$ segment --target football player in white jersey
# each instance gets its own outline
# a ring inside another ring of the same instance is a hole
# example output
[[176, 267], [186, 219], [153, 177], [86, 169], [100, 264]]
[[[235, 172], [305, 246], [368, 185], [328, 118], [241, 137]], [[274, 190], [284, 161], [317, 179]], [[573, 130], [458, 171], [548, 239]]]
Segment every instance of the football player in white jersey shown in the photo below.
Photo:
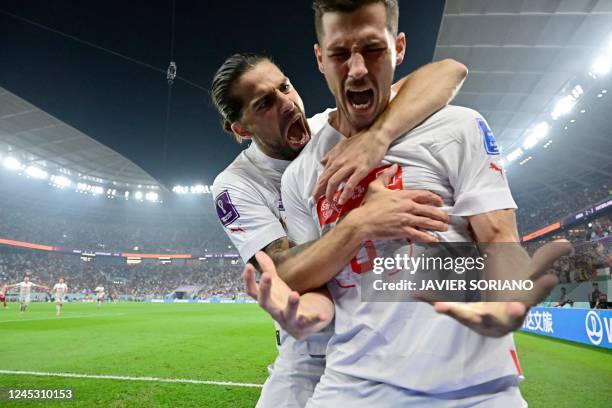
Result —
[[52, 289], [53, 295], [55, 299], [56, 311], [56, 316], [60, 316], [62, 307], [65, 300], [65, 296], [68, 289], [63, 277], [60, 277], [58, 283], [55, 284]]
[[50, 289], [47, 286], [35, 284], [31, 282], [29, 276], [26, 275], [23, 281], [19, 283], [12, 285], [7, 285], [7, 288], [18, 287], [19, 291], [20, 313], [24, 313], [26, 310], [31, 300], [31, 296], [32, 288], [42, 288], [48, 290]]
[[[223, 119], [223, 127], [240, 141], [244, 138], [253, 140], [251, 146], [239, 155], [235, 161], [217, 177], [213, 185], [216, 209], [220, 220], [245, 262], [256, 263], [253, 255], [262, 249], [281, 265], [299, 252], [299, 248], [288, 251], [290, 244], [281, 220], [283, 208], [280, 193], [280, 179], [286, 167], [308, 142], [311, 135], [326, 123], [328, 111], [306, 120], [301, 99], [284, 74], [269, 59], [249, 54], [237, 54], [227, 59], [215, 76], [211, 92], [213, 100]], [[385, 128], [381, 130], [380, 122], [372, 127], [372, 133], [364, 132], [353, 147], [368, 153], [354, 163], [346, 177], [359, 171], [369, 172], [371, 165], [377, 163], [396, 136], [412, 128], [449, 101], [466, 76], [465, 67], [452, 61], [444, 61], [423, 68], [405, 79], [394, 106], [402, 105], [403, 116], [397, 114], [400, 110], [391, 106], [384, 118]], [[279, 353], [264, 387], [258, 406], [302, 407], [310, 396], [324, 368], [324, 357], [328, 335], [318, 335], [303, 341], [295, 341], [283, 331], [278, 331]], [[409, 219], [405, 229], [396, 233], [396, 237], [429, 237], [418, 228], [444, 230], [447, 217], [432, 206], [441, 202], [431, 193], [412, 191], [406, 202], [413, 205], [394, 203], [378, 203], [390, 217], [406, 215]], [[327, 325], [333, 316], [333, 306], [311, 309], [309, 300], [328, 295], [315, 291], [294, 300], [291, 307], [303, 320], [283, 321], [281, 326], [297, 337], [303, 338]], [[322, 266], [332, 272], [343, 266], [338, 259], [349, 259], [356, 253], [348, 253], [344, 247], [340, 227], [336, 233], [323, 238], [317, 246], [324, 251], [334, 250], [332, 256], [301, 260], [302, 270], [316, 270]], [[379, 232], [389, 230], [388, 222], [381, 218], [378, 229], [367, 226], [368, 237], [380, 237]], [[345, 223], [345, 234], [364, 229], [359, 219], [355, 217]], [[286, 291], [278, 300], [285, 308], [289, 297]], [[267, 287], [263, 281], [262, 292]]]
[[102, 285], [98, 285], [94, 290], [96, 293], [96, 298], [97, 306], [99, 307], [104, 303], [105, 297], [105, 290], [103, 286]]
[[[392, 95], [391, 84], [396, 65], [403, 61], [406, 41], [403, 33], [398, 33], [398, 6], [395, 0], [366, 1], [318, 0], [314, 4], [318, 44], [314, 47], [319, 68], [335, 98], [338, 109], [329, 115], [330, 120], [284, 173], [281, 185], [289, 239], [300, 245], [331, 233], [342, 225], [349, 216], [363, 208], [367, 184], [382, 172], [389, 180], [391, 190], [422, 189], [434, 192], [444, 199], [444, 207], [451, 215], [448, 231], [431, 231], [441, 242], [470, 242], [473, 234], [477, 242], [518, 243], [514, 211], [516, 207], [509, 190], [493, 135], [482, 117], [475, 111], [458, 107], [445, 107], [393, 144], [383, 162], [400, 164], [374, 169], [342, 206], [339, 202], [341, 192], [328, 191], [333, 197], [311, 197], [324, 168], [319, 162], [334, 146], [370, 126], [389, 104]], [[418, 240], [379, 241], [357, 233], [346, 236], [345, 247], [360, 253], [346, 263], [339, 274], [322, 269], [306, 274], [286, 271], [279, 267], [279, 275], [292, 288], [302, 292], [317, 288], [326, 283], [335, 304], [335, 329], [328, 347], [325, 373], [307, 406], [314, 407], [430, 406], [439, 407], [481, 406], [486, 407], [517, 407], [526, 405], [517, 389], [521, 372], [510, 331], [517, 329], [530, 306], [543, 299], [554, 284], [554, 277], [545, 276], [535, 280], [538, 290], [524, 302], [461, 304], [439, 303], [435, 309], [426, 303], [362, 301], [361, 278], [371, 271], [373, 259], [411, 251], [414, 257], [425, 250]], [[568, 245], [553, 247], [537, 254], [533, 261], [515, 244], [513, 264], [515, 275], [529, 278], [544, 270], [557, 258], [571, 250]], [[301, 255], [318, 256], [310, 246]]]

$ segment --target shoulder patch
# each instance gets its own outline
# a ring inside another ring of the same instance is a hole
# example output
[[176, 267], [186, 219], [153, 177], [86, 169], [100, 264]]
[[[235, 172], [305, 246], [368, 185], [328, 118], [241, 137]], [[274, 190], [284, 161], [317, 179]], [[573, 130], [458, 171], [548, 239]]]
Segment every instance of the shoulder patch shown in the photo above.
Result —
[[215, 199], [215, 205], [218, 217], [223, 225], [227, 226], [237, 220], [240, 216], [236, 208], [231, 201], [228, 191], [224, 189]]
[[484, 142], [484, 146], [485, 150], [488, 155], [498, 155], [500, 154], [498, 146], [492, 131], [484, 120], [480, 118], [476, 119], [480, 130], [483, 135]]

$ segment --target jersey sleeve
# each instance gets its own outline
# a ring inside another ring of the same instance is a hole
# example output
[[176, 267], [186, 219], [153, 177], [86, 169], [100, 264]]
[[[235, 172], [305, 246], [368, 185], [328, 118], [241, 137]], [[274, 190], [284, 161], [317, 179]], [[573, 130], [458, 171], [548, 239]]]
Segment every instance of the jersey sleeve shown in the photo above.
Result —
[[500, 162], [500, 153], [493, 134], [484, 118], [478, 112], [465, 108], [459, 108], [457, 121], [453, 121], [453, 127], [451, 141], [439, 152], [441, 160], [447, 168], [450, 183], [454, 189], [455, 204], [451, 215], [460, 216], [470, 216], [505, 209], [515, 209], [516, 205], [510, 191], [505, 171]]
[[283, 176], [281, 184], [281, 192], [283, 199], [283, 203], [285, 210], [285, 221], [290, 241], [298, 245], [314, 240], [319, 239], [319, 229], [310, 211], [308, 202], [310, 193], [302, 190], [308, 184], [299, 178], [299, 174], [304, 174], [298, 169], [300, 157], [288, 167]]
[[219, 219], [226, 233], [238, 251], [245, 264], [259, 251], [272, 242], [287, 235], [279, 219], [265, 203], [264, 198], [254, 188], [238, 178], [235, 180], [217, 177], [213, 185], [214, 205]]

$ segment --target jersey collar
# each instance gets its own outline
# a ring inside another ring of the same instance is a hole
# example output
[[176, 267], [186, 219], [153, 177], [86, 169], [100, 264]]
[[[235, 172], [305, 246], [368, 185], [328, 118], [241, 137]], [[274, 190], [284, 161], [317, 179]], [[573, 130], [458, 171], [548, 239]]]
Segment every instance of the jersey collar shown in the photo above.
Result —
[[283, 173], [288, 166], [292, 161], [272, 158], [265, 154], [257, 145], [253, 140], [250, 145], [246, 151], [246, 153], [253, 161], [263, 165], [267, 167], [277, 171]]

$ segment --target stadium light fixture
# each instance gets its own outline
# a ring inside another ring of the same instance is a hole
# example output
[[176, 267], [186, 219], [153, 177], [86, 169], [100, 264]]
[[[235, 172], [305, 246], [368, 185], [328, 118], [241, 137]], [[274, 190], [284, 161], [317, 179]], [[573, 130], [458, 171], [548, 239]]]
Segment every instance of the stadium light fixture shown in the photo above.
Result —
[[20, 161], [13, 157], [9, 156], [3, 160], [3, 164], [7, 169], [12, 170], [22, 170], [24, 167], [21, 163]]
[[146, 193], [145, 198], [148, 201], [154, 202], [158, 200], [159, 196], [158, 193], [150, 191]]
[[519, 158], [524, 154], [524, 151], [520, 148], [518, 148], [514, 150], [506, 156], [506, 159], [508, 163], [512, 163], [513, 162]]
[[547, 136], [549, 132], [550, 128], [549, 124], [546, 122], [542, 122], [535, 126], [533, 130], [532, 134], [539, 140]]
[[612, 56], [599, 56], [594, 62], [591, 68], [594, 74], [603, 76], [609, 73], [612, 68]]
[[29, 176], [33, 178], [40, 179], [47, 179], [48, 177], [48, 172], [35, 166], [28, 166], [25, 171], [25, 173]]
[[186, 194], [189, 192], [187, 187], [179, 185], [177, 185], [173, 187], [172, 191], [177, 194]]
[[544, 138], [548, 135], [550, 127], [547, 122], [541, 122], [533, 128], [522, 144], [522, 149], [526, 150], [530, 149], [536, 146], [540, 140]]
[[190, 192], [193, 194], [202, 194], [205, 192], [205, 188], [203, 185], [199, 184], [194, 186], [193, 185], [190, 189]]
[[554, 108], [551, 114], [552, 120], [557, 120], [561, 116], [570, 113], [574, 107], [576, 103], [576, 99], [571, 95], [567, 95], [561, 99], [556, 103]]
[[52, 176], [51, 177], [51, 182], [55, 185], [60, 188], [66, 188], [71, 186], [72, 184], [71, 180], [63, 176], [60, 176], [54, 175]]
[[134, 198], [137, 200], [142, 200], [143, 198], [143, 193], [140, 191], [136, 191], [134, 194]]

